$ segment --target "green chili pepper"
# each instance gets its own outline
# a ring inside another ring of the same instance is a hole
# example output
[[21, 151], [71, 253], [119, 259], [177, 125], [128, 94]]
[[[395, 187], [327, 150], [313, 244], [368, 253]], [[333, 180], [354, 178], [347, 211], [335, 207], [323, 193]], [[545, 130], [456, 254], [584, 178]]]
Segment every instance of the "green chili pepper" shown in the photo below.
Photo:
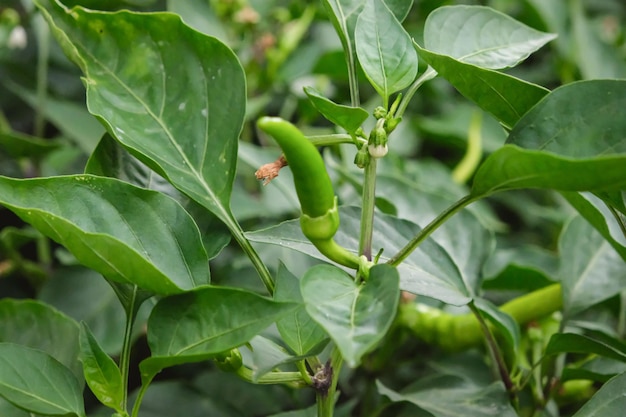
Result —
[[342, 265], [356, 269], [363, 266], [365, 270], [369, 264], [336, 243], [333, 238], [339, 227], [339, 214], [337, 208], [337, 199], [334, 193], [333, 187], [322, 158], [316, 147], [292, 124], [280, 118], [270, 117], [263, 117], [257, 123], [260, 129], [272, 136], [281, 148], [293, 174], [296, 191], [301, 205], [302, 213], [300, 223], [303, 233], [318, 249], [322, 253], [330, 259]]

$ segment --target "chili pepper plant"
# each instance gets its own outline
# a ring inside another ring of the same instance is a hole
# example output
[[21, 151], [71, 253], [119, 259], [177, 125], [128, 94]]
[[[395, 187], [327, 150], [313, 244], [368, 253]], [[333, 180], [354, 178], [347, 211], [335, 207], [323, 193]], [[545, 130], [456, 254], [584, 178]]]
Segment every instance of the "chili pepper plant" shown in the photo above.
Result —
[[[53, 415], [137, 415], [428, 416], [622, 416], [626, 389], [625, 300], [626, 264], [626, 80], [615, 78], [575, 80], [574, 76], [546, 86], [520, 78], [514, 68], [548, 43], [562, 46], [541, 56], [564, 53], [555, 20], [538, 30], [489, 7], [460, 5], [434, 8], [416, 32], [411, 22], [412, 1], [374, 0], [327, 0], [306, 7], [276, 44], [268, 43], [256, 70], [234, 45], [191, 28], [176, 13], [92, 10], [65, 0], [35, 0], [40, 42], [48, 31], [80, 71], [90, 115], [87, 133], [75, 135], [87, 155], [83, 173], [46, 175], [27, 148], [46, 155], [60, 143], [43, 140], [45, 117], [36, 123], [35, 138], [16, 133], [4, 123], [1, 144], [16, 157], [31, 156], [34, 175], [13, 175], [5, 165], [0, 178], [0, 204], [24, 226], [3, 230], [4, 276], [21, 277], [39, 290], [36, 299], [6, 296], [0, 300], [0, 393], [2, 416]], [[279, 90], [255, 102], [251, 97], [279, 80], [288, 56], [296, 53], [313, 22], [324, 22], [341, 44], [340, 66], [344, 71], [332, 88], [313, 77], [300, 94], [301, 108], [276, 107]], [[440, 104], [427, 101], [445, 89], [472, 110], [440, 122], [439, 130], [464, 117], [464, 134], [455, 154], [428, 160], [410, 147], [418, 119]], [[548, 224], [530, 196], [542, 196], [552, 203], [553, 240], [529, 246], [501, 213], [520, 213], [540, 228]], [[77, 297], [108, 306], [93, 318], [56, 310], [54, 300]], [[37, 97], [45, 97], [48, 43], [40, 43]], [[22, 257], [19, 242], [34, 243], [41, 257], [35, 261]], [[112, 343], [101, 329], [115, 324], [122, 330]], [[16, 27], [16, 15], [7, 13], [3, 28]], [[227, 3], [210, 2], [210, 7], [227, 14]], [[188, 385], [170, 385], [185, 371]], [[217, 405], [223, 396], [232, 398], [228, 409]], [[547, 6], [529, 1], [540, 15]], [[10, 91], [28, 97], [15, 83]], [[110, 312], [120, 303], [124, 314]]]

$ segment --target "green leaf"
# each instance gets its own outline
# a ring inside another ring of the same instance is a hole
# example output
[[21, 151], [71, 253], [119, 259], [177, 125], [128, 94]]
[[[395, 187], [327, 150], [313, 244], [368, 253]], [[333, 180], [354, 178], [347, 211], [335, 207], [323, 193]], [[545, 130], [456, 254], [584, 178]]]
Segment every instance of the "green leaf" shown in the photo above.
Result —
[[370, 351], [385, 335], [395, 315], [399, 298], [399, 277], [396, 269], [388, 265], [380, 264], [371, 268], [368, 280], [359, 285], [347, 274], [334, 266], [326, 265], [315, 266], [307, 271], [301, 281], [301, 290], [307, 311], [328, 333], [336, 344], [349, 366], [356, 367], [364, 354]]
[[621, 292], [626, 281], [626, 266], [625, 262], [607, 241], [584, 218], [577, 217], [567, 224], [559, 239], [559, 249], [561, 257], [561, 264], [559, 275], [561, 279], [564, 305], [564, 312], [570, 317], [588, 308]]
[[152, 376], [163, 368], [183, 363], [196, 362], [211, 358], [216, 354], [242, 345], [283, 316], [294, 311], [296, 304], [276, 302], [244, 290], [218, 287], [204, 287], [196, 290], [162, 299], [154, 308], [148, 322], [148, 342], [153, 356], [143, 361], [140, 365], [143, 374]]
[[377, 380], [377, 385], [379, 393], [386, 396], [393, 402], [407, 401], [430, 413], [435, 417], [456, 417], [461, 416], [484, 417], [517, 417], [516, 413], [511, 406], [506, 392], [502, 383], [498, 382], [485, 386], [471, 383], [457, 376], [444, 375], [427, 378], [428, 385], [423, 384], [417, 389], [408, 388], [401, 393], [391, 390]]
[[626, 397], [624, 393], [626, 389], [626, 372], [613, 378], [603, 385], [598, 392], [575, 413], [572, 417], [618, 417], [622, 416], [626, 405]]
[[0, 131], [0, 149], [6, 150], [13, 158], [29, 157], [37, 159], [46, 155], [57, 149], [61, 146], [61, 141], [42, 139], [34, 137], [18, 132], [4, 132]]
[[44, 351], [73, 372], [78, 381], [82, 383], [82, 369], [78, 360], [79, 350], [78, 344], [79, 328], [78, 323], [59, 311], [44, 303], [33, 300], [16, 300], [9, 298], [0, 299], [0, 342], [13, 343]]
[[[400, 275], [400, 288], [405, 291], [434, 298], [453, 305], [465, 305], [471, 300], [469, 291], [457, 266], [449, 254], [433, 238], [427, 238], [398, 268]], [[398, 252], [404, 244], [422, 230], [412, 222], [385, 215], [380, 215], [375, 218], [373, 240], [376, 253], [380, 247], [385, 250], [379, 262], [386, 262], [393, 254]], [[327, 260], [302, 234], [298, 220], [291, 220], [276, 226], [246, 234], [247, 238], [255, 242], [272, 244], [290, 248], [323, 260]], [[356, 254], [358, 250], [358, 239], [360, 228], [360, 209], [353, 207], [341, 207], [339, 211], [341, 219], [340, 228], [334, 238], [342, 246]]]
[[464, 62], [442, 54], [438, 54], [421, 48], [416, 44], [419, 55], [423, 59], [464, 96], [495, 117], [506, 126], [513, 127], [523, 115], [550, 91], [537, 85], [519, 79], [512, 76]]
[[274, 301], [285, 302], [291, 302], [300, 304], [297, 310], [293, 313], [278, 320], [276, 324], [279, 332], [285, 343], [298, 355], [305, 355], [321, 344], [328, 337], [326, 333], [310, 316], [305, 309], [302, 296], [300, 290], [300, 282], [294, 275], [289, 272], [282, 262], [279, 267], [276, 279], [276, 288], [274, 296]]
[[582, 379], [589, 380], [596, 382], [605, 383], [611, 378], [621, 373], [626, 372], [626, 363], [604, 357], [594, 357], [593, 359], [586, 361], [580, 365], [570, 366], [564, 369], [561, 378], [562, 381]]
[[482, 298], [477, 298], [473, 300], [476, 307], [501, 334], [513, 353], [512, 357], [517, 358], [520, 346], [521, 336], [519, 325], [510, 315], [505, 313], [492, 303]]
[[601, 339], [572, 333], [556, 333], [551, 338], [545, 350], [545, 355], [553, 355], [563, 353], [571, 353], [594, 354], [625, 362], [626, 362], [626, 346], [617, 340], [611, 341], [606, 338]]
[[0, 177], [0, 202], [38, 230], [64, 246], [82, 263], [114, 281], [135, 284], [142, 288], [159, 293], [169, 294], [196, 287], [209, 282], [208, 259], [201, 243], [197, 227], [189, 215], [172, 199], [160, 193], [141, 189], [117, 180], [86, 175], [23, 180], [18, 180]]
[[585, 193], [563, 192], [561, 193], [572, 206], [610, 243], [613, 249], [617, 251], [624, 261], [626, 261], [626, 236], [624, 230], [626, 230], [626, 218], [619, 214], [619, 210], [611, 209], [609, 203], [602, 200], [592, 193]]
[[83, 364], [83, 368], [85, 379], [91, 390], [101, 403], [121, 413], [123, 410], [124, 386], [120, 371], [113, 359], [106, 354], [102, 349], [87, 326], [81, 322], [80, 339], [80, 359]]
[[319, 354], [324, 349], [321, 344], [316, 350], [305, 356], [294, 356], [288, 352], [286, 348], [261, 335], [256, 335], [241, 349], [249, 348], [252, 359], [252, 363], [245, 363], [253, 370], [253, 381], [257, 381], [258, 379], [283, 365], [293, 364], [294, 362], [303, 360], [308, 356]]
[[231, 235], [214, 215], [179, 191], [161, 176], [134, 157], [107, 133], [103, 137], [87, 162], [85, 173], [101, 176], [116, 178], [134, 185], [144, 188], [161, 192], [171, 197], [181, 204], [186, 211], [191, 215], [200, 230], [207, 255], [211, 260], [229, 243]]
[[620, 190], [626, 187], [626, 80], [595, 80], [568, 84], [555, 90], [546, 96], [520, 120], [510, 134], [506, 145], [491, 155], [480, 167], [475, 177], [471, 193], [475, 196], [483, 196], [499, 191], [518, 188], [548, 188], [564, 191], [609, 191]]
[[[81, 68], [84, 73], [89, 111], [104, 123], [108, 131], [134, 155], [170, 181], [180, 190], [212, 212], [234, 230], [239, 228], [230, 212], [229, 201], [235, 171], [237, 143], [245, 111], [245, 80], [243, 71], [234, 53], [217, 39], [206, 36], [184, 25], [179, 16], [168, 13], [141, 14], [124, 11], [113, 13], [96, 12], [77, 7], [68, 10], [55, 0], [36, 1], [65, 51]], [[133, 40], [133, 49], [123, 48], [129, 39]]]
[[506, 15], [488, 7], [478, 6], [460, 6], [442, 6], [431, 13], [426, 20], [424, 31], [424, 48], [432, 52], [452, 57], [459, 61], [489, 69], [501, 69], [515, 66], [555, 37], [557, 35], [540, 32], [525, 25]]
[[485, 278], [482, 289], [498, 289], [531, 291], [544, 287], [553, 283], [558, 271], [558, 257], [552, 252], [535, 245], [521, 245], [511, 248], [497, 248], [483, 265], [482, 273]]
[[418, 58], [410, 37], [398, 20], [382, 0], [367, 0], [363, 10], [358, 18], [355, 29], [355, 48], [357, 56], [365, 74], [376, 91], [383, 97], [386, 106], [390, 95], [409, 86], [417, 76]]
[[353, 134], [370, 115], [365, 110], [359, 107], [353, 107], [341, 105], [335, 103], [329, 99], [321, 95], [318, 91], [311, 87], [304, 87], [304, 91], [307, 95], [316, 109], [327, 119], [336, 125], [346, 130], [348, 133]]
[[70, 370], [49, 355], [41, 351], [10, 343], [0, 343], [0, 395], [16, 406], [37, 414], [65, 416], [85, 416], [81, 386]]

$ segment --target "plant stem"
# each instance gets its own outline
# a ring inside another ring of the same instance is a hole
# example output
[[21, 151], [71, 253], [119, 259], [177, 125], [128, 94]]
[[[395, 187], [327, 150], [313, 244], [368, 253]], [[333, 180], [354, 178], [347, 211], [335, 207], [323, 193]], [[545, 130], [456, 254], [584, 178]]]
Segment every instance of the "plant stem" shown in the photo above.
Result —
[[343, 358], [338, 348], [334, 346], [331, 352], [330, 365], [332, 372], [332, 376], [330, 386], [327, 392], [318, 392], [316, 396], [317, 406], [317, 417], [332, 417], [334, 413], [334, 408], [336, 396], [336, 391], [338, 379], [343, 365]]
[[505, 385], [506, 389], [510, 396], [512, 402], [516, 402], [515, 386], [511, 379], [503, 356], [490, 328], [485, 321], [480, 312], [473, 302], [470, 302], [469, 307], [479, 324], [489, 350], [491, 356], [497, 369], [501, 379]]
[[437, 76], [437, 72], [433, 68], [429, 66], [425, 72], [418, 78], [417, 78], [404, 94], [402, 100], [399, 105], [394, 117], [398, 118], [402, 117], [403, 114], [408, 106], [408, 104], [417, 91], [425, 82], [434, 78]]
[[341, 144], [354, 144], [354, 139], [348, 134], [330, 134], [326, 135], [322, 135], [306, 136], [315, 146], [327, 146]]
[[37, 64], [36, 107], [33, 132], [35, 137], [43, 137], [44, 131], [44, 112], [47, 96], [48, 72], [48, 65], [50, 50], [50, 44], [49, 27], [42, 19], [38, 19], [35, 26], [35, 31], [38, 43]]
[[122, 378], [123, 387], [122, 388], [123, 395], [122, 404], [122, 409], [126, 410], [127, 407], [130, 360], [132, 333], [133, 326], [139, 306], [137, 297], [138, 287], [134, 286], [131, 298], [128, 302], [125, 307], [126, 318], [122, 350], [120, 356], [120, 370]]
[[273, 295], [275, 289], [275, 285], [272, 277], [267, 267], [251, 244], [245, 236], [243, 231], [235, 219], [229, 218], [229, 222], [227, 225], [240, 246], [250, 259], [258, 273], [269, 295]]
[[369, 162], [365, 168], [363, 188], [362, 207], [360, 227], [359, 255], [364, 255], [370, 262], [372, 259], [372, 240], [374, 224], [375, 194], [377, 159], [371, 157]]
[[394, 256], [386, 262], [391, 265], [397, 266], [413, 252], [424, 240], [447, 220], [459, 211], [474, 201], [475, 197], [470, 195], [467, 195], [451, 205], [434, 219], [425, 227]]
[[243, 366], [236, 371], [237, 375], [249, 382], [257, 384], [271, 384], [290, 383], [294, 382], [299, 383], [305, 383], [302, 374], [299, 372], [270, 372], [254, 380], [253, 370]]
[[142, 384], [139, 391], [136, 399], [131, 413], [131, 417], [137, 417], [138, 415], [139, 409], [142, 402], [144, 396], [150, 384], [152, 377], [150, 380], [144, 381], [142, 379]]

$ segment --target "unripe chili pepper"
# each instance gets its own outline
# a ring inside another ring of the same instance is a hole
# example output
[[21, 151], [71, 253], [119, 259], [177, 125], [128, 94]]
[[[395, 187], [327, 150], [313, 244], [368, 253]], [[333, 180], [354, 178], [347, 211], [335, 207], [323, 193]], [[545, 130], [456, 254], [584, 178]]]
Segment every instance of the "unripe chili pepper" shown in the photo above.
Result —
[[356, 255], [337, 244], [333, 238], [339, 227], [339, 214], [337, 208], [337, 200], [328, 174], [322, 158], [316, 147], [292, 124], [280, 118], [272, 117], [263, 117], [257, 123], [259, 128], [274, 138], [281, 148], [292, 172], [296, 191], [301, 205], [302, 213], [300, 223], [303, 233], [318, 249], [322, 253], [330, 259], [342, 265], [356, 269], [365, 265]]

